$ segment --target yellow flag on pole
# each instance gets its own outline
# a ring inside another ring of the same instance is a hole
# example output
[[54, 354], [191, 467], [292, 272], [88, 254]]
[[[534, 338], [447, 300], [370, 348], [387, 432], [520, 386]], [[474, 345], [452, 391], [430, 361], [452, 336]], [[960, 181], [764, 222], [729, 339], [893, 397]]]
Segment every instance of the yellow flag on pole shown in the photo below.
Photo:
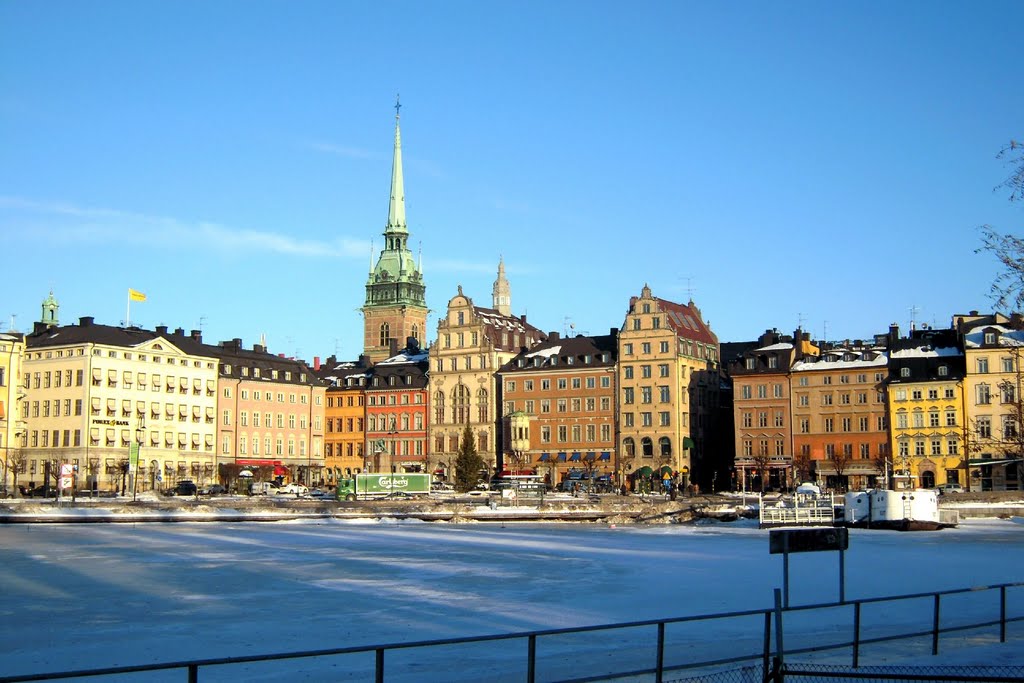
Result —
[[133, 289], [129, 288], [129, 301], [135, 301], [142, 302], [146, 301], [146, 295], [143, 293]]

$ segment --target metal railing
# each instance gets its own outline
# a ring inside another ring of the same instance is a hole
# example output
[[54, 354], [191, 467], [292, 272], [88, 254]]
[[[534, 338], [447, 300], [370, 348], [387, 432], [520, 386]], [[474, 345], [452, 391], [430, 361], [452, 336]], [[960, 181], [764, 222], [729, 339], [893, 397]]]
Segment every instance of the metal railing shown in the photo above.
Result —
[[[561, 683], [585, 683], [629, 677], [652, 676], [655, 683], [663, 683], [668, 672], [691, 671], [740, 663], [760, 662], [765, 678], [772, 671], [772, 661], [781, 655], [773, 647], [773, 621], [782, 624], [784, 618], [815, 611], [843, 609], [851, 611], [852, 640], [785, 648], [785, 656], [850, 649], [853, 667], [858, 668], [864, 646], [906, 639], [930, 638], [932, 656], [939, 653], [941, 635], [998, 626], [999, 642], [1007, 641], [1007, 624], [1024, 621], [1024, 614], [1009, 616], [1007, 602], [1009, 589], [1019, 589], [1020, 606], [1024, 608], [1024, 581], [950, 590], [767, 609], [760, 609], [599, 625], [397, 643], [230, 657], [223, 657], [138, 665], [0, 676], [0, 683], [54, 680], [175, 670], [186, 672], [188, 683], [197, 683], [200, 669], [253, 663], [365, 654], [374, 654], [373, 677], [376, 683], [385, 682], [386, 655], [402, 651], [493, 642], [525, 641], [524, 680], [528, 683], [539, 681], [538, 662], [538, 647], [543, 641], [560, 636], [645, 628], [653, 629], [650, 641], [656, 644], [653, 660], [646, 666], [573, 678], [560, 678]], [[759, 616], [763, 625], [760, 630], [761, 648], [757, 651], [676, 664], [666, 663], [666, 630], [668, 626], [737, 619], [748, 619]], [[913, 600], [931, 600], [931, 628], [872, 636], [862, 627], [865, 608]], [[942, 626], [941, 607], [943, 598], [955, 595], [977, 596], [998, 591], [998, 614], [979, 622]], [[839, 622], [831, 614], [827, 619], [831, 625]], [[780, 633], [774, 634], [778, 643]]]

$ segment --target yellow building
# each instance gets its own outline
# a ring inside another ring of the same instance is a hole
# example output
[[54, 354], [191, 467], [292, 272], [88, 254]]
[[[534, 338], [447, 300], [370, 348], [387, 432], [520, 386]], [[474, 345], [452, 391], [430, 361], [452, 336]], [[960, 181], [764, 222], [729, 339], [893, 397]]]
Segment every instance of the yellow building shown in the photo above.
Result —
[[170, 334], [165, 326], [154, 331], [97, 325], [91, 317], [82, 317], [78, 325], [56, 326], [40, 322], [25, 341], [21, 407], [22, 420], [26, 423], [23, 441], [27, 470], [23, 478], [27, 484], [42, 485], [47, 474], [51, 485], [56, 485], [56, 472], [60, 464], [77, 465], [76, 488], [125, 489], [129, 482], [127, 466], [131, 444], [142, 439], [136, 490], [166, 487], [181, 479], [191, 479], [200, 485], [212, 481], [215, 461], [217, 361], [202, 344], [198, 331], [186, 336], [182, 330]]
[[1022, 404], [1022, 349], [1024, 345], [1024, 333], [1019, 316], [1008, 319], [1002, 316], [972, 316], [955, 317], [957, 326], [963, 337], [966, 371], [963, 387], [963, 398], [966, 415], [965, 443], [969, 459], [968, 490], [1018, 490], [1022, 488], [1022, 455], [1024, 451]]
[[[509, 290], [506, 283], [500, 287], [495, 286], [495, 308], [478, 307], [458, 287], [458, 293], [448, 303], [446, 315], [438, 321], [438, 338], [429, 350], [429, 385], [430, 407], [428, 444], [430, 460], [441, 469], [450, 472], [466, 424], [472, 427], [477, 451], [492, 472], [497, 465], [501, 446], [498, 442], [498, 396], [495, 373], [522, 350], [545, 338], [542, 332], [526, 322], [525, 316], [517, 317], [500, 311], [508, 309]], [[503, 267], [499, 273], [499, 281], [504, 278]]]
[[931, 488], [944, 483], [966, 483], [965, 470], [963, 385], [965, 370], [965, 360], [954, 330], [923, 330], [911, 333], [911, 338], [893, 341], [890, 351], [888, 405], [892, 477], [890, 488], [898, 490], [909, 488]]
[[618, 403], [620, 442], [620, 459], [624, 474], [638, 474], [641, 479], [654, 474], [675, 476], [678, 483], [685, 486], [695, 477], [693, 471], [707, 456], [710, 437], [713, 432], [712, 418], [720, 408], [720, 343], [693, 303], [683, 305], [655, 297], [645, 284], [640, 297], [633, 297], [618, 339]]
[[25, 425], [19, 414], [20, 397], [24, 395], [21, 377], [21, 367], [24, 350], [24, 336], [16, 333], [0, 334], [0, 454], [3, 480], [0, 484], [0, 489], [13, 490], [20, 477], [23, 452], [21, 448]]

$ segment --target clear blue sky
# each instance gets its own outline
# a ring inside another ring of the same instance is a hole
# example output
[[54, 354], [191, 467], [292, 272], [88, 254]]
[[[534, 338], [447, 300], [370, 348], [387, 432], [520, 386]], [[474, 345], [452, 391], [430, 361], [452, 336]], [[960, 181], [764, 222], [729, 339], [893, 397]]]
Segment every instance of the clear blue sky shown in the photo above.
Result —
[[395, 94], [401, 93], [407, 212], [414, 249], [421, 243], [429, 306], [429, 340], [458, 284], [480, 305], [489, 306], [498, 257], [505, 256], [515, 310], [543, 329], [601, 334], [622, 323], [629, 299], [648, 282], [656, 295], [685, 303], [690, 293], [722, 341], [751, 340], [768, 327], [791, 331], [801, 322], [817, 338], [865, 338], [897, 321], [905, 331], [915, 306], [917, 321], [945, 325], [953, 313], [987, 308], [995, 259], [974, 253], [981, 223], [1020, 234], [1024, 210], [993, 189], [1010, 171], [993, 157], [1008, 140], [1023, 137], [1024, 3], [1018, 2], [390, 2], [97, 2], [0, 2], [0, 231], [5, 275], [0, 320], [27, 331], [51, 287], [59, 299], [62, 323], [90, 314], [108, 325], [124, 320], [128, 287], [146, 292], [149, 301], [132, 306], [132, 323], [203, 329], [207, 342], [241, 337], [248, 346], [265, 334], [271, 351], [304, 357], [357, 356], [362, 344], [360, 315], [372, 239], [378, 248], [387, 214]]

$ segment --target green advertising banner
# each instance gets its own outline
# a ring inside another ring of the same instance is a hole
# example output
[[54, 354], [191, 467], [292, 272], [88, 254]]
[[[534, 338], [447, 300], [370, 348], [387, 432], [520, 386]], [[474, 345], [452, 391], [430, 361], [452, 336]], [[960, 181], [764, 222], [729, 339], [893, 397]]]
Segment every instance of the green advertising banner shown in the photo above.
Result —
[[139, 442], [132, 442], [130, 445], [130, 450], [129, 461], [132, 472], [136, 470], [138, 466], [139, 456]]

